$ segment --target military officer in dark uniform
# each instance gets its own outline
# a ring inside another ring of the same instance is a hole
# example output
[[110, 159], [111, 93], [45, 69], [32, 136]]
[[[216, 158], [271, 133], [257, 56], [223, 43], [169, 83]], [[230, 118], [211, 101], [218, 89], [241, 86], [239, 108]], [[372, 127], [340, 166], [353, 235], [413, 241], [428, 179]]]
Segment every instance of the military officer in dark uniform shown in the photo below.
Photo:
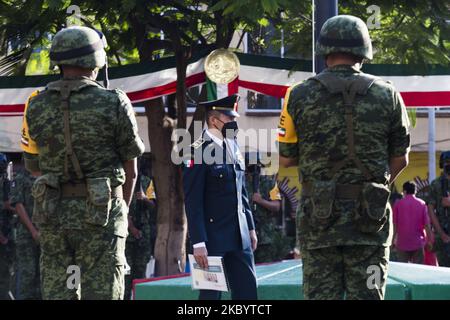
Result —
[[[224, 260], [224, 265], [231, 291], [232, 300], [245, 299], [257, 299], [257, 288], [253, 252], [257, 246], [257, 240], [254, 223], [245, 186], [245, 162], [240, 152], [236, 141], [237, 125], [235, 118], [239, 116], [236, 110], [239, 96], [234, 95], [219, 100], [201, 103], [198, 105], [205, 108], [208, 129], [204, 130], [201, 137], [192, 144], [191, 157], [185, 163], [183, 174], [183, 180], [185, 196], [185, 204], [190, 238], [193, 245], [193, 253], [197, 263], [203, 268], [208, 268], [207, 256], [222, 256]], [[220, 299], [221, 295], [220, 291], [200, 290], [199, 299]]]

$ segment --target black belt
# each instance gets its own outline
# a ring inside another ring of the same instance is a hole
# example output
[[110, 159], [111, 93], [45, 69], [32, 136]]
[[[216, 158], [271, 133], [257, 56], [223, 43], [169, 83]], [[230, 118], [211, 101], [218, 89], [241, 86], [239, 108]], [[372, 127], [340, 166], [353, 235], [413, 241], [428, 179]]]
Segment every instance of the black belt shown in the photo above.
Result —
[[[76, 198], [87, 197], [88, 193], [87, 191], [87, 187], [85, 183], [67, 183], [61, 185], [61, 193], [63, 198], [67, 198], [76, 197]], [[122, 186], [117, 186], [119, 187], [112, 188], [111, 195], [112, 198], [123, 198], [123, 190]]]

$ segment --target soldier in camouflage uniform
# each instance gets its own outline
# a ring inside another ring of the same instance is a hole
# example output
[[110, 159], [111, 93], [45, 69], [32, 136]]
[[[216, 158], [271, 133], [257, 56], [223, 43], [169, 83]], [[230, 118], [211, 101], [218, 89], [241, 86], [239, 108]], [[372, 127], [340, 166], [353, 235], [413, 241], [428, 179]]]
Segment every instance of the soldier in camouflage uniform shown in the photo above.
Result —
[[409, 123], [405, 107], [400, 95], [390, 83], [360, 71], [364, 59], [372, 59], [372, 47], [367, 27], [361, 19], [352, 16], [340, 15], [327, 20], [321, 30], [317, 45], [317, 54], [325, 56], [327, 68], [318, 75], [290, 88], [287, 92], [279, 126], [279, 142], [280, 164], [286, 167], [298, 165], [302, 191], [297, 220], [303, 263], [303, 289], [305, 299], [384, 299], [389, 251], [392, 239], [392, 210], [388, 203], [390, 185], [407, 164], [410, 145]]
[[151, 231], [151, 216], [155, 214], [154, 210], [156, 205], [155, 201], [156, 197], [152, 181], [150, 177], [144, 174], [140, 174], [130, 207], [128, 218], [129, 224], [129, 235], [126, 242], [126, 258], [131, 270], [129, 275], [126, 276], [125, 299], [129, 299], [131, 294], [132, 284], [132, 280], [145, 278], [146, 266], [152, 254], [153, 245]]
[[6, 154], [0, 153], [0, 229], [0, 300], [10, 300], [9, 291], [11, 290], [12, 284], [11, 278], [14, 259], [14, 244], [12, 232], [12, 216], [10, 211], [9, 190], [9, 181], [6, 174], [8, 163]]
[[12, 184], [11, 193], [11, 205], [15, 207], [21, 223], [19, 223], [17, 228], [16, 249], [16, 300], [22, 300], [41, 299], [40, 290], [39, 257], [40, 253], [39, 246], [39, 232], [35, 225], [31, 221], [33, 210], [33, 206], [34, 200], [31, 193], [32, 186], [36, 178], [32, 176], [29, 172], [23, 170], [18, 172]]
[[[259, 175], [257, 178], [253, 173], [255, 169], [251, 168], [256, 165], [248, 165], [246, 169], [246, 186], [249, 196], [257, 234], [259, 241], [259, 245], [255, 253], [255, 263], [276, 261], [282, 259], [289, 251], [289, 241], [284, 236], [278, 225], [277, 219], [281, 209], [281, 196], [277, 186], [275, 176]], [[255, 191], [254, 180], [258, 180], [258, 190]]]
[[95, 80], [99, 71], [106, 63], [105, 40], [102, 34], [90, 28], [76, 26], [61, 30], [54, 36], [50, 52], [51, 65], [61, 68], [62, 79], [48, 84], [45, 90], [31, 98], [25, 112], [22, 134], [22, 148], [25, 152], [25, 166], [29, 171], [41, 173], [34, 183], [32, 193], [35, 198], [33, 220], [40, 232], [41, 258], [41, 290], [43, 299], [124, 299], [125, 240], [127, 236], [127, 213], [137, 175], [137, 158], [144, 152], [144, 145], [138, 135], [137, 124], [131, 103], [125, 93], [119, 90], [108, 90]]
[[434, 249], [440, 266], [450, 267], [450, 195], [450, 151], [441, 152], [440, 161], [440, 168], [443, 169], [441, 176], [432, 181], [428, 198], [428, 207], [429, 213], [435, 232], [435, 238]]

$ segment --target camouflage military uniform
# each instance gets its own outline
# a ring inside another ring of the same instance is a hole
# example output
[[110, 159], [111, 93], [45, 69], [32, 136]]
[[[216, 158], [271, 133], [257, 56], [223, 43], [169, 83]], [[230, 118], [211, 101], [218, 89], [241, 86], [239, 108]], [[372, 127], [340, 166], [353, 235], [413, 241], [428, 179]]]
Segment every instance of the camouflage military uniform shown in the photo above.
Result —
[[[41, 299], [40, 290], [39, 257], [40, 252], [39, 245], [35, 242], [26, 226], [19, 222], [17, 227], [16, 250], [16, 294], [15, 298], [18, 300]], [[20, 202], [23, 205], [29, 217], [32, 218], [34, 200], [32, 196], [31, 191], [35, 178], [26, 171], [20, 171], [16, 176], [12, 185], [11, 192], [11, 204], [13, 207]]]
[[[290, 246], [290, 240], [286, 237], [278, 226], [277, 218], [281, 214], [266, 209], [259, 205], [256, 205], [256, 211], [251, 199], [254, 192], [253, 187], [253, 177], [250, 175], [246, 175], [246, 187], [248, 192], [258, 238], [258, 246], [254, 254], [256, 263], [276, 261], [282, 259], [289, 252]], [[274, 201], [281, 201], [281, 196], [276, 184], [275, 177], [260, 175], [259, 192], [264, 199]]]
[[[125, 250], [127, 262], [131, 269], [130, 274], [125, 277], [126, 286], [125, 289], [125, 300], [130, 297], [132, 286], [132, 280], [145, 278], [146, 266], [152, 254], [153, 250], [151, 220], [151, 216], [155, 214], [154, 210], [146, 206], [146, 204], [141, 201], [137, 201], [134, 194], [130, 206], [129, 215], [131, 216], [134, 226], [142, 232], [142, 238], [138, 239], [134, 238], [131, 234], [128, 235], [126, 243], [126, 250]], [[146, 195], [149, 200], [154, 200], [155, 198], [152, 181], [148, 176], [141, 176], [142, 189], [146, 191]]]
[[10, 300], [9, 292], [12, 288], [12, 270], [14, 262], [14, 245], [12, 233], [12, 222], [11, 215], [8, 211], [4, 209], [4, 201], [3, 197], [4, 193], [4, 177], [0, 176], [0, 231], [2, 235], [8, 239], [8, 244], [0, 244], [0, 300]]
[[[410, 143], [408, 118], [402, 99], [391, 84], [363, 73], [349, 65], [338, 65], [325, 70], [317, 76], [290, 88], [287, 93], [279, 127], [279, 150], [281, 157], [298, 158], [299, 174], [302, 185], [301, 203], [297, 212], [298, 233], [303, 259], [303, 288], [305, 299], [372, 299], [383, 299], [385, 290], [389, 249], [392, 239], [392, 210], [388, 203], [389, 159], [405, 155], [409, 150]], [[323, 26], [321, 33], [329, 34], [322, 41], [329, 48], [333, 37], [348, 37], [353, 26], [365, 31], [364, 40], [351, 36], [349, 41], [337, 41], [340, 45], [351, 44], [351, 40], [366, 45], [370, 40], [367, 29], [363, 21], [354, 17], [348, 18], [338, 16], [330, 19]], [[373, 53], [366, 48], [360, 54], [354, 44], [349, 50], [331, 48], [328, 52], [322, 48], [321, 52], [325, 55], [332, 52], [349, 52], [370, 59]], [[346, 83], [344, 90], [338, 87]]]
[[[442, 205], [441, 201], [443, 197], [442, 179], [449, 179], [448, 185], [450, 185], [450, 179], [446, 178], [444, 174], [443, 176], [437, 178], [430, 183], [430, 188], [428, 200], [428, 204], [434, 206], [437, 217], [440, 225], [444, 232], [448, 235], [450, 234], [450, 208], [445, 209]], [[450, 244], [444, 244], [441, 238], [438, 234], [435, 234], [434, 250], [437, 256], [439, 265], [446, 267], [450, 267]]]
[[[41, 232], [41, 291], [44, 299], [123, 299], [124, 290], [125, 240], [127, 235], [127, 206], [123, 198], [121, 187], [126, 179], [123, 163], [143, 154], [144, 146], [138, 135], [136, 121], [131, 103], [123, 91], [117, 90], [107, 90], [101, 84], [86, 77], [78, 77], [49, 83], [44, 91], [32, 98], [26, 111], [22, 147], [26, 151], [25, 164], [28, 170], [43, 172], [32, 187], [35, 204], [33, 219]], [[80, 66], [91, 70], [104, 67], [106, 56], [98, 33], [86, 27], [71, 27], [58, 32], [53, 39], [50, 55], [52, 64]], [[73, 51], [80, 53], [79, 47], [89, 49], [80, 57], [74, 57]], [[29, 149], [32, 144], [36, 145], [36, 150]]]

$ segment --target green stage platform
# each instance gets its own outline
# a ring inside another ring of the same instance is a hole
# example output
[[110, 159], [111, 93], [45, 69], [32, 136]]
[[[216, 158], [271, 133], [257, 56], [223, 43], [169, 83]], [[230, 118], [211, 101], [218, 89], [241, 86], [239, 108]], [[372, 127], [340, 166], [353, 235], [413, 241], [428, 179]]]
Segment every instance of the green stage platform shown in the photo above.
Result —
[[[434, 267], [421, 265], [390, 262], [386, 296], [386, 300], [404, 300], [435, 299], [445, 300], [450, 299], [450, 268]], [[301, 260], [288, 260], [281, 262], [257, 266], [256, 270], [258, 281], [258, 298], [264, 300], [303, 300]], [[135, 282], [135, 300], [196, 300], [199, 292], [191, 289], [191, 279], [187, 274], [173, 278], [163, 279], [143, 279]], [[229, 293], [224, 293], [223, 299], [230, 299]]]

